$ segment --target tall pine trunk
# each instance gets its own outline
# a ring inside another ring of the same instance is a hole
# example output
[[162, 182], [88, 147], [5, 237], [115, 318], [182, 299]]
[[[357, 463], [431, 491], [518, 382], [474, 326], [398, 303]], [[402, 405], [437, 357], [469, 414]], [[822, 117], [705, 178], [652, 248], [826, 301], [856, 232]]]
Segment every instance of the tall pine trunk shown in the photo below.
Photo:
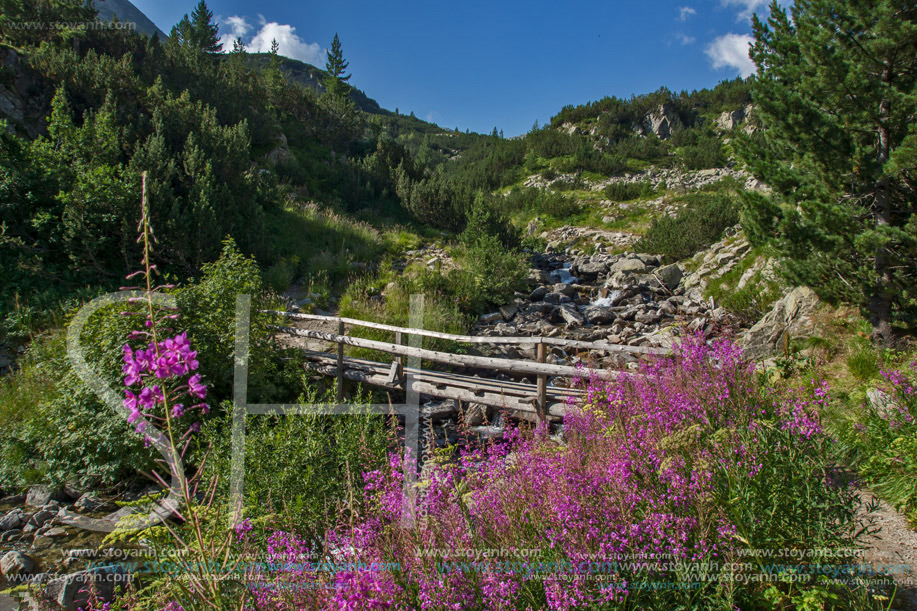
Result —
[[[879, 245], [876, 250], [874, 268], [877, 283], [869, 302], [869, 312], [873, 330], [872, 337], [875, 342], [884, 346], [889, 346], [893, 343], [892, 316], [892, 305], [893, 301], [892, 286], [893, 281], [888, 249], [883, 245]], [[875, 224], [877, 230], [889, 226], [892, 220], [888, 178], [883, 175], [875, 184], [874, 204]], [[890, 152], [890, 140], [886, 121], [890, 112], [890, 102], [886, 97], [880, 104], [877, 151], [877, 159], [880, 168], [880, 172], [884, 172], [884, 164], [888, 161]], [[886, 67], [882, 75], [883, 84], [890, 81], [890, 70]]]

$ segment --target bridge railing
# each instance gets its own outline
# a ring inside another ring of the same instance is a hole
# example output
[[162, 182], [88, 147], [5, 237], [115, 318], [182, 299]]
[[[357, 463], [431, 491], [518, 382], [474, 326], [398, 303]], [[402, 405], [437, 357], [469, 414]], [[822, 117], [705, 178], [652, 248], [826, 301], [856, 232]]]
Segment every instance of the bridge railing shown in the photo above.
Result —
[[[495, 370], [511, 374], [536, 376], [535, 395], [535, 409], [540, 419], [547, 415], [547, 376], [575, 377], [582, 374], [582, 370], [573, 366], [546, 363], [546, 347], [551, 346], [590, 351], [664, 355], [669, 351], [659, 348], [614, 344], [604, 341], [591, 342], [549, 337], [503, 337], [467, 336], [413, 328], [408, 328], [344, 317], [265, 310], [260, 312], [295, 319], [337, 323], [338, 333], [276, 325], [272, 325], [278, 330], [291, 335], [330, 342], [337, 344], [336, 372], [338, 401], [342, 401], [345, 372], [344, 345], [378, 351], [396, 356], [392, 364], [389, 380], [401, 379], [402, 375], [401, 357], [412, 357], [455, 366]], [[409, 335], [449, 340], [459, 343], [528, 346], [536, 346], [536, 360], [510, 359], [452, 353], [404, 345], [403, 338]], [[395, 342], [387, 342], [346, 335], [345, 324], [395, 333]], [[450, 395], [444, 392], [443, 396], [458, 397], [462, 393], [455, 392]], [[619, 372], [608, 371], [605, 375], [614, 376]]]

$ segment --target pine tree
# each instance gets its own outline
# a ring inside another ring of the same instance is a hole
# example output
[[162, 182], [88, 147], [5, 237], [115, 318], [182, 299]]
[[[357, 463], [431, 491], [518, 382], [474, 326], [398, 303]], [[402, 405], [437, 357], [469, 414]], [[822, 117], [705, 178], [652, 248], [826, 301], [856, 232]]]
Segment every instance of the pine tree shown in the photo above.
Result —
[[222, 50], [222, 45], [219, 41], [218, 32], [218, 25], [213, 22], [213, 13], [207, 7], [205, 0], [200, 0], [191, 16], [191, 33], [192, 37], [191, 41], [196, 48], [206, 53], [220, 53]]
[[783, 256], [783, 269], [792, 282], [811, 285], [825, 300], [855, 303], [870, 317], [876, 342], [891, 343], [895, 321], [913, 326], [917, 312], [917, 146], [917, 61], [917, 6], [910, 0], [796, 0], [790, 15], [774, 1], [766, 24], [755, 18], [751, 56], [759, 70], [753, 85], [754, 114], [764, 130], [745, 139], [739, 150], [754, 176], [773, 187], [773, 195], [747, 194], [743, 222], [752, 241], [772, 240]]
[[340, 39], [336, 32], [330, 49], [326, 53], [327, 58], [325, 70], [328, 74], [325, 80], [326, 91], [333, 97], [339, 97], [349, 93], [349, 86], [345, 83], [351, 78], [349, 74], [344, 74], [350, 63], [344, 59]]

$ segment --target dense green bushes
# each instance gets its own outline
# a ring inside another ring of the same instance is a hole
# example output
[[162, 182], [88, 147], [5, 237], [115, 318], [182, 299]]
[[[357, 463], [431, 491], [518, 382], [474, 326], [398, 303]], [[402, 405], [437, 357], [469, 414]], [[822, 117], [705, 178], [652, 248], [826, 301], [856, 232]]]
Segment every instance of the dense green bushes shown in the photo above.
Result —
[[644, 181], [642, 182], [633, 182], [629, 183], [623, 182], [617, 182], [609, 184], [604, 191], [605, 196], [609, 199], [615, 201], [627, 201], [652, 198], [655, 194], [655, 190], [649, 182]]
[[737, 205], [729, 194], [708, 194], [698, 193], [683, 197], [688, 206], [679, 211], [674, 219], [667, 216], [654, 220], [646, 234], [634, 247], [636, 251], [665, 255], [673, 260], [677, 260], [689, 257], [718, 240], [726, 228], [734, 225], [739, 221]]
[[[64, 482], [89, 476], [98, 484], [111, 485], [134, 478], [139, 471], [149, 469], [156, 455], [144, 446], [140, 437], [131, 434], [132, 427], [83, 384], [71, 367], [61, 335], [54, 335], [34, 343], [22, 369], [0, 380], [0, 424], [5, 432], [0, 441], [0, 487], [16, 487], [37, 481]], [[179, 330], [186, 330], [198, 354], [202, 373], [212, 389], [207, 399], [213, 406], [231, 396], [235, 323], [235, 295], [260, 293], [260, 272], [253, 259], [242, 256], [231, 241], [227, 241], [220, 260], [206, 266], [202, 278], [174, 291], [182, 313], [175, 326]], [[296, 358], [280, 361], [269, 339], [264, 319], [253, 317], [251, 337], [249, 392], [253, 400], [280, 401], [292, 399], [301, 388]], [[120, 315], [126, 304], [116, 304], [95, 314], [86, 326], [81, 344], [92, 369], [113, 388], [120, 387], [122, 347], [137, 318]]]

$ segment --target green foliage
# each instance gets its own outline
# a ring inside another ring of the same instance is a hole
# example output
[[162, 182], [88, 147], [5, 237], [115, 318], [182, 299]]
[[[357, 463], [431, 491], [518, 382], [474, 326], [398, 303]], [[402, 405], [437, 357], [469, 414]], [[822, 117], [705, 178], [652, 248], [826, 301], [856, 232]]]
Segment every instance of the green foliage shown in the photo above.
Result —
[[[842, 446], [848, 450], [847, 460], [856, 467], [870, 489], [898, 509], [907, 513], [912, 522], [917, 518], [917, 417], [917, 395], [914, 391], [917, 380], [917, 364], [912, 355], [895, 354], [888, 351], [882, 357], [865, 341], [859, 339], [854, 343], [848, 365], [853, 358], [855, 365], [850, 369], [862, 383], [868, 381], [871, 391], [866, 395], [861, 391], [851, 396], [859, 401], [835, 427]], [[878, 380], [878, 362], [883, 362], [883, 380]]]
[[464, 256], [466, 268], [473, 281], [474, 293], [466, 296], [473, 305], [472, 309], [477, 310], [486, 305], [507, 303], [513, 292], [520, 289], [528, 273], [528, 267], [522, 254], [518, 250], [506, 248], [495, 235], [485, 234], [472, 242], [466, 249]]
[[325, 69], [327, 74], [325, 81], [326, 92], [333, 97], [340, 97], [346, 95], [349, 89], [346, 83], [352, 75], [345, 73], [350, 63], [344, 59], [340, 39], [336, 32], [332, 42], [331, 48], [326, 52], [327, 60]]
[[890, 341], [893, 322], [912, 326], [915, 312], [915, 276], [908, 271], [917, 252], [914, 182], [909, 177], [915, 169], [913, 117], [917, 109], [914, 88], [917, 76], [906, 60], [917, 55], [917, 11], [912, 3], [890, 0], [865, 5], [850, 1], [805, 0], [794, 3], [790, 14], [774, 2], [767, 23], [754, 21], [755, 42], [751, 54], [759, 70], [752, 91], [763, 133], [740, 139], [739, 152], [755, 176], [773, 187], [773, 197], [747, 196], [745, 204], [754, 239], [771, 238], [784, 256], [784, 271], [792, 283], [812, 286], [825, 300], [850, 302], [869, 312], [877, 339]]
[[860, 339], [854, 341], [851, 347], [851, 351], [846, 360], [846, 364], [849, 371], [859, 382], [867, 382], [879, 376], [880, 368], [880, 362], [877, 350], [866, 341]]
[[[54, 336], [35, 345], [22, 370], [0, 381], [0, 425], [6, 430], [0, 445], [0, 486], [20, 486], [40, 480], [63, 482], [89, 475], [99, 484], [110, 485], [135, 477], [139, 470], [149, 470], [155, 457], [125, 419], [87, 388], [71, 368], [62, 336]], [[236, 295], [260, 293], [260, 272], [253, 259], [242, 256], [231, 240], [226, 240], [220, 260], [205, 266], [201, 280], [174, 291], [182, 314], [176, 324], [177, 330], [186, 330], [201, 364], [200, 371], [210, 386], [208, 400], [213, 406], [232, 394]], [[249, 395], [253, 400], [282, 401], [292, 398], [299, 387], [299, 362], [295, 357], [279, 362], [264, 317], [252, 316], [251, 333]], [[111, 388], [120, 388], [123, 347], [129, 331], [134, 328], [136, 318], [121, 315], [124, 303], [96, 312], [84, 329], [82, 346], [88, 363]]]
[[727, 273], [709, 282], [705, 294], [713, 297], [717, 303], [736, 316], [741, 322], [750, 326], [762, 318], [782, 295], [779, 284], [773, 274], [761, 269], [754, 272], [742, 288], [738, 288], [739, 281], [749, 268], [760, 261], [760, 252], [752, 251], [742, 262]]
[[[243, 510], [245, 516], [256, 520], [272, 518], [277, 523], [305, 535], [321, 536], [325, 529], [336, 526], [343, 515], [358, 513], [364, 505], [362, 473], [379, 469], [385, 461], [390, 432], [386, 427], [385, 416], [367, 412], [342, 415], [271, 415], [249, 416], [246, 423], [245, 494]], [[210, 453], [214, 460], [208, 465], [211, 477], [219, 475], [224, 493], [228, 491], [230, 446], [232, 425], [231, 406], [225, 405], [226, 418], [212, 420], [203, 431], [205, 438], [216, 442]], [[320, 395], [312, 386], [296, 400], [298, 404], [331, 404], [334, 397]], [[350, 402], [356, 405], [371, 403], [371, 397], [359, 392]]]
[[698, 170], [725, 166], [726, 158], [721, 141], [716, 135], [706, 135], [697, 138], [694, 143], [683, 147], [678, 151], [679, 160], [682, 167], [687, 170]]
[[644, 181], [640, 182], [614, 182], [605, 187], [604, 196], [613, 201], [619, 201], [624, 202], [639, 199], [648, 199], [654, 197], [656, 192], [651, 183]]
[[675, 218], [667, 216], [654, 220], [646, 234], [634, 247], [636, 251], [667, 255], [672, 261], [689, 257], [720, 239], [725, 229], [736, 224], [739, 220], [736, 203], [731, 195], [725, 194], [702, 194], [698, 193], [688, 197], [689, 207], [680, 210]]

